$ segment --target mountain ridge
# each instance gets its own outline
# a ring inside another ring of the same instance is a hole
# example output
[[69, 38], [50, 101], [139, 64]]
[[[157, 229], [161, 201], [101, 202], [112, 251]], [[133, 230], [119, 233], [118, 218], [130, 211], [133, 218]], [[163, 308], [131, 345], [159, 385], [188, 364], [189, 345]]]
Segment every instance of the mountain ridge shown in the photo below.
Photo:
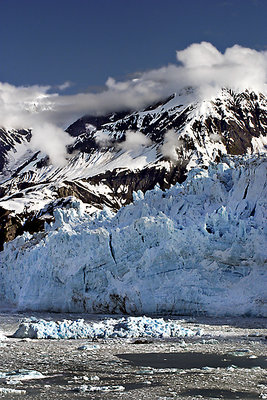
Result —
[[[49, 164], [49, 159], [43, 152], [29, 151], [30, 131], [19, 131], [17, 138], [15, 132], [10, 132], [6, 137], [1, 129], [2, 151], [2, 159], [6, 162], [1, 184], [0, 199], [2, 232], [1, 233], [1, 244], [28, 230], [31, 234], [44, 229], [44, 222], [53, 220], [53, 209], [58, 205], [58, 199], [73, 196], [88, 204], [88, 212], [91, 213], [106, 206], [114, 211], [133, 201], [133, 192], [140, 190], [145, 192], [158, 185], [164, 190], [176, 183], [182, 183], [192, 168], [207, 168], [210, 162], [219, 162], [225, 155], [240, 156], [247, 154], [266, 153], [267, 103], [264, 95], [249, 91], [237, 93], [225, 88], [212, 100], [192, 103], [192, 92], [188, 91], [180, 95], [172, 95], [163, 101], [147, 107], [142, 111], [115, 113], [97, 117], [85, 116], [76, 121], [66, 131], [76, 140], [68, 148], [68, 163], [61, 168]], [[42, 210], [50, 209], [49, 215]]]

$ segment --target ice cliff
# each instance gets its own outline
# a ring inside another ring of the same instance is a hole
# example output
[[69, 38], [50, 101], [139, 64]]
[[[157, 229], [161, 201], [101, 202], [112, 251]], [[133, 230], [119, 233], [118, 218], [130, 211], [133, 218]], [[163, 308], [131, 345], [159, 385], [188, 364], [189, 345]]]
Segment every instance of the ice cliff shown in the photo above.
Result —
[[164, 192], [158, 187], [145, 193], [137, 192], [134, 197], [134, 203], [123, 207], [115, 214], [106, 209], [96, 213], [94, 217], [88, 215], [82, 202], [74, 199], [69, 209], [55, 209], [55, 223], [46, 226], [46, 231], [32, 235], [26, 233], [5, 245], [5, 250], [1, 253], [0, 288], [0, 303], [13, 305], [19, 309], [66, 311], [76, 311], [141, 314], [145, 313], [156, 314], [164, 313], [187, 314], [267, 316], [267, 305], [266, 286], [267, 282], [266, 261], [267, 257], [266, 192], [266, 156], [261, 156], [247, 157], [226, 157], [220, 164], [211, 164], [208, 169], [191, 169], [185, 182], [173, 186]]

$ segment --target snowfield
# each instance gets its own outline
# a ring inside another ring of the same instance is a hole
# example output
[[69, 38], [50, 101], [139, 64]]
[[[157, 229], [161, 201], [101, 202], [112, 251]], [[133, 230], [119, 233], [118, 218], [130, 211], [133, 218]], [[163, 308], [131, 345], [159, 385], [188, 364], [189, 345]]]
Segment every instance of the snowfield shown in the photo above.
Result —
[[192, 169], [184, 183], [176, 185], [165, 191], [157, 187], [153, 191], [135, 193], [134, 203], [121, 208], [115, 215], [108, 208], [96, 213], [94, 217], [88, 215], [83, 203], [74, 199], [70, 208], [55, 210], [55, 224], [46, 226], [45, 232], [32, 235], [26, 234], [6, 244], [1, 256], [0, 286], [0, 303], [12, 305], [21, 310], [25, 309], [70, 312], [83, 312], [147, 314], [171, 313], [176, 314], [235, 315], [267, 316], [266, 286], [267, 282], [266, 263], [267, 255], [266, 194], [266, 156], [250, 157], [225, 157], [224, 162], [210, 165], [208, 169]]

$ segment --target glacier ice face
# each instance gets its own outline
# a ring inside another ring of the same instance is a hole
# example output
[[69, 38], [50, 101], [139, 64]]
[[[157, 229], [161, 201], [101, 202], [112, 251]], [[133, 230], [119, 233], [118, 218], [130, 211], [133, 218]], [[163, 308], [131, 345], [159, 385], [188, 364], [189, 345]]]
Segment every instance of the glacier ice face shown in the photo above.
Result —
[[0, 286], [0, 302], [13, 304], [19, 309], [66, 311], [107, 312], [140, 314], [147, 313], [205, 314], [210, 315], [244, 315], [267, 316], [266, 280], [267, 234], [266, 221], [266, 157], [229, 158], [219, 165], [212, 165], [207, 169], [193, 169], [184, 183], [175, 185], [165, 192], [157, 188], [144, 194], [136, 193], [134, 203], [120, 209], [116, 215], [105, 210], [91, 217], [85, 213], [81, 202], [75, 200], [69, 210], [57, 209], [55, 213], [56, 223], [46, 226], [46, 231], [32, 236], [26, 234], [7, 244], [1, 255]]

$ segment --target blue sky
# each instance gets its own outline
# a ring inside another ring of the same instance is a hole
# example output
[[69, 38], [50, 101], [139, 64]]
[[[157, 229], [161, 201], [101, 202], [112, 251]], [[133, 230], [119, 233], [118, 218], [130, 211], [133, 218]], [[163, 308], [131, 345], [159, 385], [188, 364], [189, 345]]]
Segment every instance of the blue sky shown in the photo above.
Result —
[[266, 22], [267, 12], [267, 0], [109, 0], [0, 0], [0, 81], [18, 85], [48, 84], [55, 85], [68, 81], [73, 83], [72, 88], [68, 89], [69, 93], [95, 90], [104, 85], [109, 76], [122, 79], [132, 74], [176, 62], [175, 50], [182, 50], [192, 43], [204, 41], [210, 42], [221, 51], [236, 44], [260, 50], [266, 50], [267, 26]]

